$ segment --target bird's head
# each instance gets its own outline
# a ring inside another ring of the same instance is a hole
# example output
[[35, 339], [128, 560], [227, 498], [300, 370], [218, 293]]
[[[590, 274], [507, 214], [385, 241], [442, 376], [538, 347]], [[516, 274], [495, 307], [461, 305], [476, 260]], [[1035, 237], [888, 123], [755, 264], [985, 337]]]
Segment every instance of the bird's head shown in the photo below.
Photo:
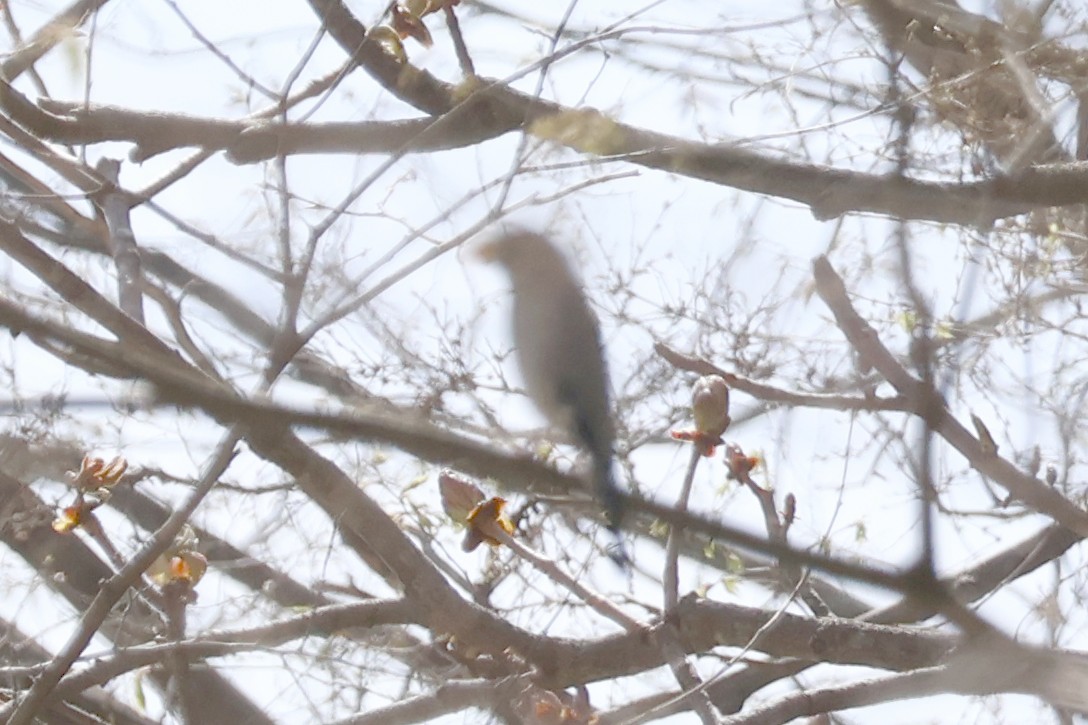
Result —
[[562, 255], [547, 238], [537, 233], [523, 229], [514, 229], [489, 238], [476, 246], [473, 254], [481, 261], [500, 264], [514, 277], [548, 275], [558, 268], [566, 268], [566, 263]]

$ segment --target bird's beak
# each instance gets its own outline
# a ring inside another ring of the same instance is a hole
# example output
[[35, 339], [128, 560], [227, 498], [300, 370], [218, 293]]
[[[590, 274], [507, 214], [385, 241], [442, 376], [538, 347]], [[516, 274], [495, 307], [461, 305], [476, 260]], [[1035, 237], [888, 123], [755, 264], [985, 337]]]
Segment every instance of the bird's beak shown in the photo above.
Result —
[[488, 263], [492, 263], [498, 260], [501, 252], [501, 239], [489, 239], [473, 245], [470, 251], [470, 257], [479, 262]]

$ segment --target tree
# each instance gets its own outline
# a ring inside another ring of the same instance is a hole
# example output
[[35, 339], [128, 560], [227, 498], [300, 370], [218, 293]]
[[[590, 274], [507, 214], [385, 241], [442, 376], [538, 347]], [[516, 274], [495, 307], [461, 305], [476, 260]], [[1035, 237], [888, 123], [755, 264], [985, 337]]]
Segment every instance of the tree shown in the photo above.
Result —
[[[439, 717], [525, 723], [641, 722], [673, 715], [705, 722], [784, 722], [806, 716], [884, 718], [906, 699], [927, 719], [1071, 718], [1087, 711], [1081, 540], [1088, 532], [1083, 489], [1085, 174], [1085, 10], [1077, 3], [866, 0], [847, 5], [798, 2], [742, 11], [673, 4], [572, 3], [562, 7], [425, 0], [386, 5], [309, 0], [224, 8], [222, 3], [139, 5], [80, 0], [71, 5], [4, 3], [9, 46], [0, 81], [4, 199], [0, 238], [7, 292], [0, 299], [9, 420], [0, 449], [4, 578], [3, 721], [28, 722], [420, 722]], [[530, 416], [511, 357], [501, 283], [469, 260], [472, 240], [511, 219], [565, 243], [598, 310], [611, 368], [632, 572], [623, 575], [603, 553], [610, 542], [579, 451]]]

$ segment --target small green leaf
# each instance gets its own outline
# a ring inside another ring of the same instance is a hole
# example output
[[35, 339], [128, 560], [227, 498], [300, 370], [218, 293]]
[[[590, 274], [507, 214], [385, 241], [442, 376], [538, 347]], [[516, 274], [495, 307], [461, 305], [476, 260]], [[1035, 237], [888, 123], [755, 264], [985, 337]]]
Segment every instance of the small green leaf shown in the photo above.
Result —
[[428, 481], [430, 477], [429, 474], [424, 472], [416, 476], [407, 483], [402, 490], [403, 492], [407, 492], [416, 488]]
[[744, 573], [746, 568], [742, 560], [734, 553], [730, 552], [727, 557], [726, 564], [726, 570], [732, 574], [736, 574], [739, 575]]
[[146, 694], [144, 690], [143, 683], [145, 671], [141, 669], [142, 670], [138, 671], [134, 680], [134, 690], [136, 705], [142, 711], [146, 712], [147, 710]]

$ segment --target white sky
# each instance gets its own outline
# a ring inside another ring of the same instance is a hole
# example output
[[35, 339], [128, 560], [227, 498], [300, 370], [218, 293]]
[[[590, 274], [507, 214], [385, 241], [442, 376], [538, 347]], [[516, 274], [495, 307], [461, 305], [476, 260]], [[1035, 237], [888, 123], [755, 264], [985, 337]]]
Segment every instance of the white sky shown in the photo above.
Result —
[[[811, 257], [833, 248], [831, 258], [874, 323], [893, 321], [902, 311], [902, 297], [891, 286], [891, 224], [863, 216], [822, 223], [792, 202], [737, 193], [719, 186], [640, 169], [637, 177], [605, 183], [562, 202], [518, 213], [518, 222], [564, 230], [596, 302], [608, 311], [601, 281], [636, 259], [651, 269], [636, 289], [649, 300], [714, 304], [717, 291], [693, 282], [726, 261], [738, 247], [757, 250], [732, 263], [725, 277], [746, 305], [772, 295], [790, 302], [766, 323], [777, 336], [839, 345], [827, 311], [809, 289]], [[874, 173], [891, 167], [859, 152], [887, 141], [880, 118], [866, 117], [846, 104], [829, 112], [782, 80], [745, 96], [731, 83], [687, 83], [635, 67], [622, 54], [639, 57], [641, 36], [635, 35], [605, 63], [597, 53], [579, 54], [552, 67], [544, 93], [562, 103], [593, 106], [628, 123], [691, 138], [752, 141], [753, 147]], [[827, 533], [837, 549], [896, 564], [909, 563], [917, 548], [913, 484], [884, 457], [874, 470], [870, 456], [843, 457], [843, 450], [876, 432], [872, 417], [780, 410], [730, 431], [729, 438], [766, 456], [779, 497], [795, 491], [801, 504], [793, 541], [811, 544]], [[237, 119], [267, 105], [198, 45], [165, 2], [115, 1], [98, 18], [92, 67], [91, 100], [141, 109]], [[330, 232], [319, 259], [333, 269], [356, 275], [406, 231], [396, 218], [419, 224], [509, 168], [517, 139], [510, 135], [477, 148], [404, 158], [351, 208], [358, 216]], [[379, 314], [410, 330], [421, 349], [437, 351], [446, 335], [428, 309], [449, 322], [471, 322], [471, 352], [479, 364], [491, 350], [507, 347], [505, 281], [452, 253], [402, 281], [378, 300]], [[191, 21], [258, 81], [278, 90], [316, 28], [306, 3], [283, 0], [187, 0], [180, 4]], [[260, 166], [234, 166], [219, 156], [160, 196], [162, 206], [231, 245], [274, 253], [266, 183], [272, 179]], [[298, 497], [264, 498], [265, 510], [243, 510], [227, 496], [214, 497], [200, 514], [206, 526], [283, 555], [285, 567], [301, 579], [364, 580], [367, 587], [379, 587], [349, 557], [327, 557], [327, 530], [299, 548], [311, 510], [294, 510]], [[886, 79], [858, 35], [836, 20], [843, 9], [830, 7], [817, 12], [815, 22], [835, 31], [813, 43], [808, 21], [762, 30], [668, 38], [680, 46], [737, 53], [749, 44], [799, 70], [840, 57], [828, 74], [873, 87]], [[92, 436], [103, 449], [122, 450], [134, 465], [153, 465], [192, 475], [218, 434], [201, 430], [192, 416], [168, 414], [102, 422]], [[274, 323], [280, 311], [278, 292], [267, 281], [203, 247], [150, 212], [140, 209], [133, 220], [140, 245], [175, 253], [180, 260], [233, 290]], [[963, 281], [964, 251], [955, 243], [960, 231], [916, 229], [918, 275], [939, 316], [951, 316], [965, 295], [976, 314], [988, 309], [996, 281], [986, 269], [973, 287]], [[287, 164], [299, 203], [293, 231], [297, 244], [324, 214], [309, 203], [335, 204], [383, 158], [293, 157]], [[1050, 458], [1058, 454], [1051, 421], [1026, 396], [985, 399], [969, 386], [949, 392], [952, 408], [964, 421], [972, 410], [991, 423], [1004, 452], [1040, 442]], [[458, 11], [480, 74], [502, 77], [540, 56], [546, 43], [536, 28], [473, 14], [467, 5]], [[1008, 697], [991, 713], [991, 703], [942, 698], [848, 712], [852, 722], [943, 722], [953, 710], [964, 721], [990, 722], [1038, 712], [1029, 699]], [[700, 2], [662, 2], [636, 24], [725, 28], [790, 16], [803, 9], [793, 3], [729, 2], [717, 17]], [[1038, 528], [1038, 519], [1018, 522], [980, 521], [939, 529], [941, 570], [951, 571]], [[357, 70], [320, 105], [315, 121], [415, 117]], [[983, 615], [1025, 637], [1042, 633], [1030, 607], [1052, 586], [1053, 571], [1043, 570], [986, 601]], [[98, 383], [61, 370], [22, 341], [3, 344], [0, 354], [20, 370], [21, 393], [96, 390]], [[645, 492], [670, 501], [679, 485], [688, 452], [670, 444], [647, 447], [634, 458]], [[695, 505], [760, 530], [755, 502], [743, 490], [721, 495], [722, 467], [718, 462], [700, 472]], [[57, 98], [82, 99], [86, 72], [84, 35], [49, 55], [38, 67]], [[235, 671], [289, 721], [305, 711], [292, 680], [265, 660]], [[604, 323], [615, 385], [621, 389], [652, 341], [646, 333]], [[194, 331], [209, 347], [233, 355], [238, 371], [253, 365], [251, 347], [193, 301]], [[314, 341], [317, 348], [347, 368], [371, 358], [357, 317]], [[412, 61], [451, 81], [459, 73], [442, 23], [432, 19], [433, 50], [406, 43]], [[1009, 346], [996, 383], [1049, 371], [1057, 349]], [[961, 474], [949, 501], [967, 510], [989, 506], [980, 482], [959, 457], [942, 455], [935, 474]], [[218, 608], [245, 593], [213, 575], [203, 587], [190, 628], [224, 625]], [[628, 167], [614, 164], [518, 180], [511, 201]], [[656, 49], [641, 58], [729, 80], [733, 69], [680, 51]], [[140, 165], [125, 163], [121, 181], [131, 189], [149, 184], [189, 154], [175, 151]], [[615, 20], [628, 4], [596, 0], [579, 3], [571, 27], [598, 28]], [[401, 499], [400, 491], [370, 492], [391, 506], [433, 505], [438, 490], [433, 478]], [[344, 62], [340, 49], [325, 41], [296, 87]], [[562, 14], [565, 3], [504, 4], [550, 27]], [[486, 206], [475, 202], [434, 230], [441, 242], [476, 220]], [[13, 3], [15, 16], [29, 31], [62, 3]], [[504, 402], [504, 422], [516, 431], [541, 423], [522, 400]], [[761, 589], [743, 585], [734, 594], [717, 585], [714, 596], [773, 607]], [[310, 389], [287, 381], [276, 390], [281, 399], [325, 405]], [[442, 538], [459, 565], [476, 575], [484, 555], [460, 555], [454, 531]], [[71, 260], [104, 290], [113, 290], [108, 265]], [[427, 243], [417, 241], [371, 279], [377, 281], [426, 251]], [[45, 608], [30, 593], [10, 599], [23, 622]], [[684, 565], [681, 591], [721, 578]], [[825, 134], [777, 135], [826, 122], [860, 117]], [[381, 468], [404, 481], [420, 470], [395, 456]], [[1084, 647], [1083, 617], [1075, 616], [1061, 644]], [[531, 159], [539, 164], [578, 160], [572, 153], [547, 148]], [[27, 628], [59, 645], [67, 629], [43, 622]], [[638, 546], [639, 563], [660, 572], [662, 558], [654, 546]], [[246, 483], [277, 483], [282, 478], [264, 466], [252, 465]], [[384, 4], [355, 1], [350, 5], [368, 25]], [[633, 596], [657, 605], [660, 591], [637, 579]], [[769, 381], [787, 385], [807, 361], [795, 360]], [[619, 594], [626, 583], [601, 572], [592, 583]], [[6, 266], [5, 279], [22, 290], [33, 283], [26, 274]], [[126, 145], [88, 149], [88, 157], [127, 155]], [[582, 633], [582, 622], [559, 618], [553, 630]], [[853, 282], [870, 255], [878, 273]], [[299, 526], [275, 530], [285, 507]], [[735, 393], [734, 412], [752, 407], [753, 400]], [[535, 614], [530, 609], [512, 616], [529, 627]], [[161, 495], [176, 497], [182, 492], [162, 485]], [[858, 589], [875, 602], [888, 595]], [[895, 350], [906, 339], [884, 339]], [[517, 85], [531, 90], [535, 75]], [[1080, 354], [1067, 346], [1062, 359]]]

